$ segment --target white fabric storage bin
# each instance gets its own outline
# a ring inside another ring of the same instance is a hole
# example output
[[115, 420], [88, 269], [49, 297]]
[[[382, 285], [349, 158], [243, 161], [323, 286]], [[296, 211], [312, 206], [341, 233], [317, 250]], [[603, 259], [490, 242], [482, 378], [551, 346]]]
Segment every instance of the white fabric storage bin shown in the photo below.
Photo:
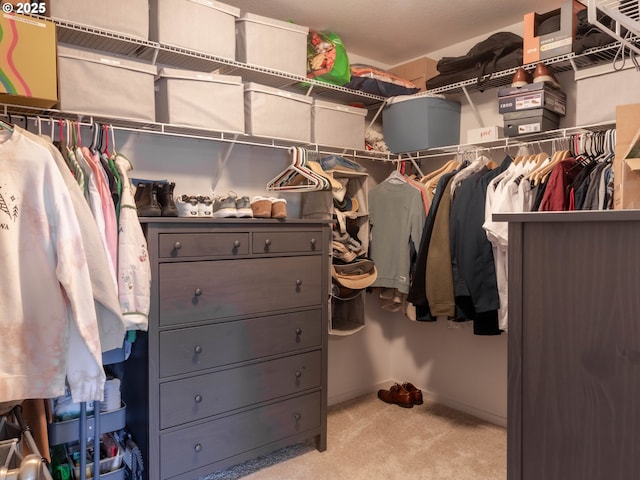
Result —
[[365, 142], [365, 118], [367, 114], [367, 109], [337, 104], [315, 99], [312, 109], [312, 142], [323, 145], [363, 150]]
[[234, 60], [236, 52], [235, 21], [240, 14], [240, 9], [213, 0], [150, 0], [150, 40], [169, 45], [195, 51], [214, 56]]
[[156, 120], [160, 122], [234, 133], [244, 133], [244, 109], [243, 84], [240, 76], [233, 76], [212, 74], [167, 68], [162, 68], [156, 80], [155, 96], [156, 100]]
[[49, 9], [48, 13], [51, 17], [82, 25], [94, 27], [98, 29], [122, 34], [139, 39], [147, 40], [149, 36], [149, 0], [143, 0], [59, 0], [53, 0], [47, 3]]
[[127, 118], [155, 122], [154, 80], [158, 70], [155, 66], [145, 63], [96, 51], [58, 44], [59, 108], [71, 112]]
[[249, 13], [245, 13], [236, 20], [236, 59], [240, 62], [264, 67], [274, 70], [299, 76], [306, 77], [307, 47], [307, 36], [309, 29], [306, 27]]
[[288, 92], [275, 88], [249, 82], [244, 84], [245, 106], [245, 130], [247, 134], [285, 140], [292, 140], [309, 143], [311, 139], [311, 107], [312, 99], [303, 95]]

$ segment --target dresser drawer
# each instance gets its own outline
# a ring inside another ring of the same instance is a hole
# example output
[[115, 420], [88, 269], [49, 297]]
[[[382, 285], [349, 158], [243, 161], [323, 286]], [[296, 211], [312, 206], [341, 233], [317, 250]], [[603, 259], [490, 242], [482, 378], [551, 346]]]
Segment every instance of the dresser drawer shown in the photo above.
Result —
[[307, 353], [190, 378], [160, 384], [160, 427], [163, 429], [265, 401], [320, 386], [322, 374], [321, 351]]
[[160, 332], [160, 376], [163, 377], [231, 364], [263, 357], [321, 345], [322, 339], [322, 313], [320, 309], [287, 314], [267, 316], [170, 331]]
[[180, 430], [160, 436], [160, 450], [161, 478], [165, 479], [200, 468], [237, 454], [245, 452], [293, 435], [319, 428], [321, 424], [321, 396], [320, 391], [275, 404], [208, 422], [189, 428]]
[[305, 256], [299, 257], [264, 258], [174, 263], [159, 264], [159, 296], [160, 326], [166, 326], [211, 319], [248, 315], [284, 309], [320, 305], [322, 301], [322, 271], [324, 256]]
[[252, 248], [252, 252], [257, 254], [266, 253], [286, 253], [291, 252], [295, 253], [310, 252], [323, 252], [323, 235], [321, 231], [312, 231], [310, 232], [257, 232], [253, 234]]
[[246, 232], [230, 233], [226, 232], [224, 233], [163, 233], [158, 235], [159, 239], [159, 249], [158, 254], [159, 258], [185, 258], [199, 256], [213, 256], [246, 255], [249, 251], [249, 234]]

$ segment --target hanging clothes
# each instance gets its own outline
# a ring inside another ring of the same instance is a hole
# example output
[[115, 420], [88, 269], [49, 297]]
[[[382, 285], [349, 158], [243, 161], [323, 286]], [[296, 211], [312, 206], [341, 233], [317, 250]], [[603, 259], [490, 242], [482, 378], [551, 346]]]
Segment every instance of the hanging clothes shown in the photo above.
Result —
[[75, 401], [103, 400], [105, 376], [102, 366], [102, 353], [90, 276], [80, 227], [69, 193], [59, 169], [48, 150], [15, 129], [0, 133], [0, 169], [3, 173], [0, 188], [0, 216], [0, 262], [6, 279], [0, 292], [0, 304], [2, 308], [0, 344], [0, 401], [31, 398], [49, 398], [64, 395], [66, 377]]
[[416, 250], [416, 246], [422, 232], [426, 215], [421, 192], [403, 179], [394, 179], [390, 177], [370, 190], [368, 199], [371, 230], [370, 257], [374, 262], [378, 273], [378, 277], [372, 286], [393, 288], [404, 294], [408, 293], [410, 282], [410, 273], [412, 269], [411, 252]]

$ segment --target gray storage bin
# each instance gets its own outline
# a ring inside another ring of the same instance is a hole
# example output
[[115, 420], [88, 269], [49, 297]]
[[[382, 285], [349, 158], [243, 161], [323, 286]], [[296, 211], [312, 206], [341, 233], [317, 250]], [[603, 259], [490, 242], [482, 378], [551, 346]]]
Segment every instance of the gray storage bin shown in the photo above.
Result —
[[47, 3], [49, 9], [48, 13], [51, 17], [112, 32], [118, 33], [135, 38], [145, 40], [149, 39], [149, 0], [81, 0], [54, 0]]
[[460, 117], [461, 105], [457, 102], [436, 97], [416, 95], [417, 96], [405, 96], [393, 98], [388, 105], [384, 107], [382, 114], [384, 140], [392, 153], [399, 153], [423, 150], [440, 146], [457, 145], [460, 141]]
[[364, 149], [365, 139], [365, 118], [367, 114], [367, 109], [337, 104], [315, 99], [312, 109], [312, 141], [317, 144], [361, 150]]
[[299, 76], [306, 77], [307, 47], [307, 41], [308, 27], [302, 26], [249, 13], [245, 13], [236, 20], [236, 44], [237, 48], [236, 59], [240, 62], [264, 67], [274, 70]]
[[220, 2], [209, 0], [150, 0], [150, 40], [172, 46], [178, 47], [232, 60], [235, 60], [235, 21], [240, 13], [240, 9]]
[[312, 99], [306, 96], [251, 82], [244, 84], [245, 106], [245, 130], [247, 134], [283, 140], [291, 140], [310, 143], [311, 139], [311, 107]]
[[243, 84], [239, 76], [221, 75], [167, 68], [162, 68], [156, 81], [156, 120], [160, 122], [234, 133], [244, 133], [244, 109]]
[[157, 70], [155, 66], [126, 58], [95, 51], [58, 44], [59, 108], [66, 111], [155, 122], [154, 80]]

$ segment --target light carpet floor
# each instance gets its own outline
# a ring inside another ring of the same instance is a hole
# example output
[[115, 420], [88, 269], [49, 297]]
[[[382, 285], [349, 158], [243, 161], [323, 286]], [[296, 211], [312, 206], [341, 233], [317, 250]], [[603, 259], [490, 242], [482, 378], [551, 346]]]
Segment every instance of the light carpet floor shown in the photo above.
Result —
[[310, 444], [295, 445], [201, 478], [207, 480], [392, 480], [398, 479], [427, 480], [506, 480], [506, 429], [425, 399], [425, 404], [408, 409], [380, 402], [375, 393], [329, 407], [328, 416], [328, 449], [320, 453]]

